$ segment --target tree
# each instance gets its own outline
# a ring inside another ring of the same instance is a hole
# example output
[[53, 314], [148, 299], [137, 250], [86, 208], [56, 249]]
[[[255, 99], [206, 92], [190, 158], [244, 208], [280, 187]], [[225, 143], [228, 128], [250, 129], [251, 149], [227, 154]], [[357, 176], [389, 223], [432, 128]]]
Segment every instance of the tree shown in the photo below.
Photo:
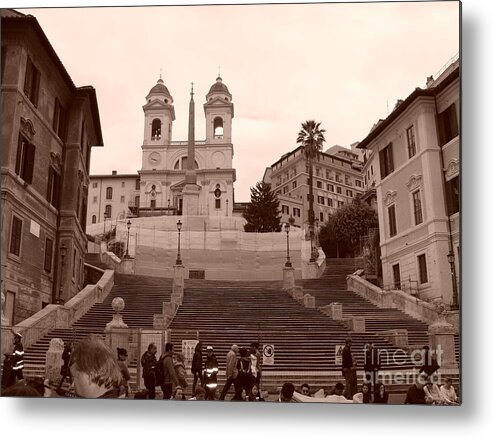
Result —
[[247, 222], [244, 227], [245, 232], [279, 232], [281, 228], [279, 209], [279, 202], [276, 195], [271, 190], [270, 184], [260, 181], [255, 186], [250, 188], [251, 194], [251, 201], [243, 215]]
[[327, 222], [321, 227], [319, 238], [326, 253], [328, 252], [326, 249], [328, 244], [333, 243], [340, 244], [344, 247], [347, 246], [352, 256], [358, 251], [360, 242], [360, 237], [368, 235], [371, 228], [378, 228], [378, 218], [376, 212], [366, 203], [361, 201], [358, 195], [351, 204], [346, 204], [334, 213], [329, 215]]
[[[303, 153], [307, 161], [309, 176], [309, 207], [308, 218], [310, 239], [313, 240], [314, 234], [314, 227], [315, 217], [313, 205], [314, 204], [313, 187], [313, 161], [315, 158], [319, 159], [319, 154], [325, 141], [325, 137], [324, 136], [325, 130], [320, 128], [320, 123], [317, 123], [313, 120], [309, 120], [302, 124], [302, 128], [298, 134], [297, 142], [303, 146]], [[313, 250], [309, 261], [314, 263]]]

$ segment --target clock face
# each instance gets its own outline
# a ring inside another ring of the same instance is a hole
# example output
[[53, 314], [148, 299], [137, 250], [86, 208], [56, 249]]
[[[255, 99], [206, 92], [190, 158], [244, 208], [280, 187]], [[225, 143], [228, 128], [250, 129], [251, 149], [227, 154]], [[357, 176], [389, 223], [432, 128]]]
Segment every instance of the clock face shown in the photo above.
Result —
[[148, 160], [149, 158], [149, 163], [152, 165], [156, 165], [160, 163], [161, 159], [161, 155], [159, 153], [155, 152], [154, 152], [150, 154]]

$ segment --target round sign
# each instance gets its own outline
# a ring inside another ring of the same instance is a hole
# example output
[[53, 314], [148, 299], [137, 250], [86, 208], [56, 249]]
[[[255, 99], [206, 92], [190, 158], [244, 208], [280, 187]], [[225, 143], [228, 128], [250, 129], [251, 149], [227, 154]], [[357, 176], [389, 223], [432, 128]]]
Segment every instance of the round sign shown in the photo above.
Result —
[[263, 351], [263, 353], [265, 357], [269, 357], [273, 356], [274, 352], [274, 349], [272, 345], [265, 345]]

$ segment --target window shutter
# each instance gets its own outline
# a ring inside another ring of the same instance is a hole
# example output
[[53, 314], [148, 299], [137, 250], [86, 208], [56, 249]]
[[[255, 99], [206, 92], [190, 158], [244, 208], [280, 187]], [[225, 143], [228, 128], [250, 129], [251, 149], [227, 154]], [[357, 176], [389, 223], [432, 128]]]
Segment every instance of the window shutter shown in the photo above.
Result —
[[33, 67], [33, 75], [32, 96], [32, 102], [35, 107], [37, 107], [38, 101], [39, 92], [40, 76], [39, 71], [34, 68], [36, 67]]
[[392, 173], [394, 170], [393, 151], [393, 147], [391, 142], [387, 147], [388, 153], [388, 174]]
[[46, 238], [45, 251], [44, 270], [49, 273], [51, 272], [52, 265], [53, 245], [53, 240]]
[[19, 175], [20, 175], [21, 171], [22, 159], [23, 146], [24, 140], [21, 134], [19, 134], [18, 146], [17, 151], [15, 169], [15, 173]]
[[445, 136], [445, 128], [444, 113], [440, 113], [438, 114], [437, 115], [438, 133], [439, 139], [439, 145], [442, 146], [444, 145], [446, 141]]
[[449, 118], [450, 123], [451, 139], [456, 137], [459, 133], [457, 115], [455, 103], [453, 103], [449, 108], [450, 113]]
[[31, 93], [32, 81], [33, 70], [33, 66], [31, 60], [28, 58], [26, 66], [25, 80], [24, 85], [24, 91], [25, 95], [29, 97]]
[[379, 152], [379, 156], [380, 168], [381, 179], [384, 179], [385, 177], [385, 170], [386, 166], [385, 155], [385, 149]]
[[48, 175], [47, 192], [46, 197], [47, 201], [51, 204], [53, 204], [53, 190], [54, 176], [54, 172], [52, 167], [50, 166], [48, 170]]
[[53, 189], [52, 200], [52, 204], [55, 208], [59, 209], [60, 205], [60, 201], [59, 197], [60, 193], [59, 194], [60, 186], [60, 176], [58, 172], [54, 171], [53, 174]]

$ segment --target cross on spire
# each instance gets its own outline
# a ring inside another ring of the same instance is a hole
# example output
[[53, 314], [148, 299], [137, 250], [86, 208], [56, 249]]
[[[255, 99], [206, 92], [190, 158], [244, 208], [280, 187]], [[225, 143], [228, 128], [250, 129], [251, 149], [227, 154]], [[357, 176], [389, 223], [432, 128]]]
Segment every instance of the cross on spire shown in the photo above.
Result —
[[192, 99], [194, 94], [193, 88], [194, 84], [195, 83], [191, 82], [191, 93]]
[[218, 69], [218, 76], [221, 77], [221, 67], [219, 64]]

